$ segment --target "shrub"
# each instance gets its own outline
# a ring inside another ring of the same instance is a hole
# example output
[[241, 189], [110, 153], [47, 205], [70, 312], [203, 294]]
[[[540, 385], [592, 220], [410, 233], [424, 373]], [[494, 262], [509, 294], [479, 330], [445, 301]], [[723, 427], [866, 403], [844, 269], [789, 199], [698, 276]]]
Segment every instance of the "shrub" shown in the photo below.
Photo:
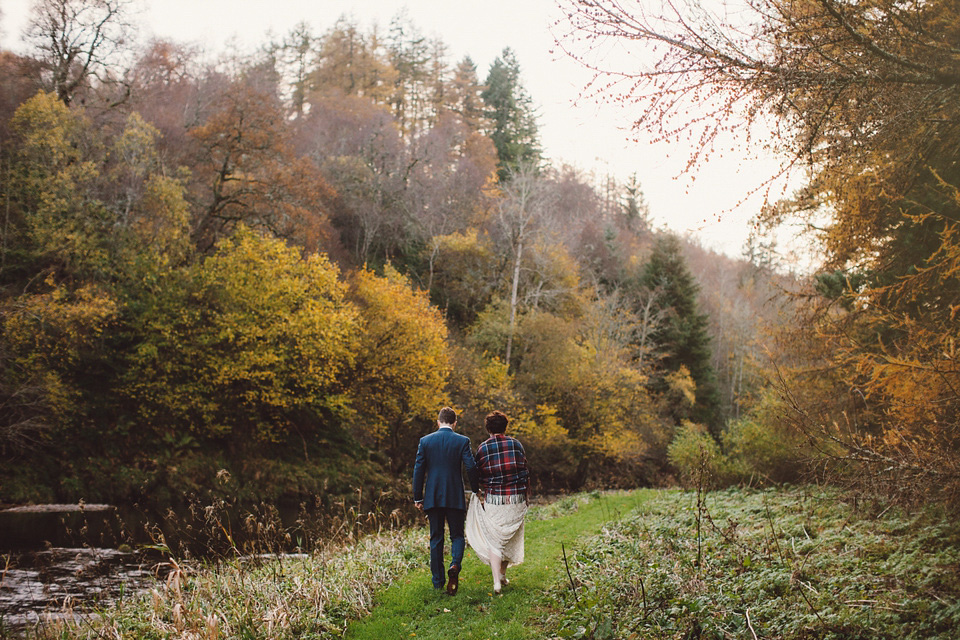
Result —
[[683, 484], [687, 486], [695, 486], [701, 483], [707, 487], [724, 486], [733, 474], [730, 461], [723, 455], [717, 442], [707, 431], [704, 426], [685, 421], [670, 444], [667, 451], [668, 462], [677, 470]]
[[736, 468], [744, 476], [759, 476], [774, 483], [795, 482], [801, 477], [802, 465], [800, 447], [802, 443], [797, 434], [786, 433], [781, 430], [767, 426], [749, 418], [733, 422], [723, 436], [724, 450], [731, 461], [731, 466]]

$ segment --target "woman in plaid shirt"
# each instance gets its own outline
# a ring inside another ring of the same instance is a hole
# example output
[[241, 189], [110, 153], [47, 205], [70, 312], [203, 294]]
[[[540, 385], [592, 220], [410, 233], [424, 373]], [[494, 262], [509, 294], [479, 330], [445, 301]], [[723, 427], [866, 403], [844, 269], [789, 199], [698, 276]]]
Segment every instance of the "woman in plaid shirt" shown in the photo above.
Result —
[[471, 498], [466, 520], [466, 538], [480, 559], [491, 567], [495, 593], [500, 594], [503, 585], [508, 584], [505, 574], [507, 567], [522, 563], [524, 554], [524, 518], [527, 508], [528, 479], [529, 475], [524, 449], [519, 441], [505, 434], [508, 423], [508, 417], [500, 411], [494, 411], [486, 417], [485, 426], [490, 437], [479, 446], [476, 457], [481, 489], [480, 495]]

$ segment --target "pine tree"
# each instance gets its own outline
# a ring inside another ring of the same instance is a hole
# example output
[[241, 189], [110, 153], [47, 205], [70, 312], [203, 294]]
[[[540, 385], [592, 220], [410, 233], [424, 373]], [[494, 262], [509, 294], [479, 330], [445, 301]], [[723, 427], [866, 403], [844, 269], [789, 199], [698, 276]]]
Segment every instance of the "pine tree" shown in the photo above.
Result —
[[647, 231], [650, 227], [649, 210], [639, 183], [636, 173], [630, 176], [629, 180], [624, 187], [624, 195], [622, 201], [622, 214], [627, 228], [633, 231]]
[[486, 87], [481, 95], [488, 109], [488, 116], [492, 122], [491, 138], [497, 150], [499, 161], [498, 172], [502, 181], [521, 164], [540, 164], [542, 154], [539, 144], [536, 116], [531, 99], [520, 82], [520, 69], [518, 61], [510, 48], [505, 48], [500, 56], [492, 64], [485, 83]]
[[699, 287], [686, 265], [678, 238], [670, 234], [661, 234], [657, 238], [653, 251], [641, 274], [641, 286], [659, 293], [654, 304], [662, 314], [663, 319], [654, 330], [652, 337], [663, 353], [658, 373], [653, 382], [654, 391], [664, 391], [667, 376], [685, 367], [696, 386], [696, 397], [692, 418], [699, 423], [706, 424], [717, 437], [722, 426], [719, 396], [711, 363], [710, 339], [707, 330], [708, 318], [700, 312], [697, 300]]

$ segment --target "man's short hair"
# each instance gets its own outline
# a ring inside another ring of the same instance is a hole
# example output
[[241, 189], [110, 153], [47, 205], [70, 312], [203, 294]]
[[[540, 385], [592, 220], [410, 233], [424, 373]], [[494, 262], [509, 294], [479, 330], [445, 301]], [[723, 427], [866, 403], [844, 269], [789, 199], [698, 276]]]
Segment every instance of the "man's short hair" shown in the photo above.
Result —
[[445, 407], [439, 411], [438, 422], [442, 424], [453, 425], [457, 422], [457, 414], [451, 407]]
[[501, 434], [505, 432], [508, 424], [508, 420], [507, 416], [498, 410], [495, 410], [485, 417], [485, 426], [488, 432], [495, 434]]

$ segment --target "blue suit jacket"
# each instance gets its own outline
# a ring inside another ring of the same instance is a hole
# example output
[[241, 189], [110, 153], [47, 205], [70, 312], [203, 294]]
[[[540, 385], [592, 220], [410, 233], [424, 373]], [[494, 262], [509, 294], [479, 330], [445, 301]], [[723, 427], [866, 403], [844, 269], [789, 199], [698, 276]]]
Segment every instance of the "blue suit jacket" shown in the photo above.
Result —
[[423, 501], [424, 510], [435, 508], [449, 508], [466, 510], [461, 465], [466, 469], [471, 488], [476, 493], [479, 489], [478, 471], [468, 438], [447, 428], [440, 428], [420, 439], [413, 474], [413, 492], [415, 501]]

